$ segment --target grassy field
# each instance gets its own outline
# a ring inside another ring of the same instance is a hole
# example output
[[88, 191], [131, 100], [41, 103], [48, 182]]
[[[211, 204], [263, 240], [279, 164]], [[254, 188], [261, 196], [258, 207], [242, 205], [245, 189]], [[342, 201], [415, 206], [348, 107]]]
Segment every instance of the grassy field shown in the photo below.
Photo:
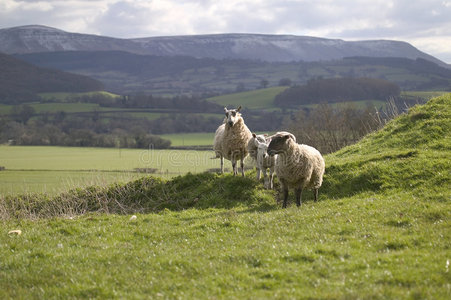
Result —
[[[318, 202], [313, 202], [311, 192], [304, 192], [304, 204], [299, 209], [293, 205], [281, 210], [277, 192], [264, 190], [251, 173], [245, 178], [206, 173], [178, 176], [169, 180], [147, 177], [129, 183], [75, 190], [52, 197], [45, 195], [30, 195], [0, 198], [1, 233], [0, 238], [0, 298], [114, 298], [253, 299], [451, 299], [450, 249], [451, 241], [451, 93], [409, 111], [390, 122], [381, 130], [368, 136], [358, 143], [326, 156], [326, 173]], [[12, 230], [21, 230], [21, 234], [7, 233]]]
[[0, 194], [14, 194], [26, 192], [47, 192], [53, 194], [67, 190], [71, 188], [90, 185], [105, 185], [117, 181], [125, 182], [145, 175], [134, 172], [136, 168], [151, 168], [156, 169], [156, 175], [167, 178], [184, 174], [188, 172], [196, 173], [205, 171], [211, 168], [216, 168], [220, 165], [218, 160], [211, 159], [215, 154], [211, 151], [177, 150], [160, 150], [93, 148], [63, 147], [29, 146], [0, 146], [0, 165], [6, 168], [0, 172]]
[[171, 141], [171, 146], [177, 147], [184, 146], [212, 146], [213, 143], [214, 133], [208, 132], [210, 133], [189, 133], [175, 134], [171, 134], [159, 135], [163, 138]]
[[243, 107], [251, 109], [268, 109], [275, 108], [273, 101], [276, 95], [283, 91], [288, 87], [270, 87], [272, 88], [261, 89], [250, 91], [213, 97], [206, 100], [225, 106], [233, 107], [237, 107], [240, 105]]
[[79, 98], [81, 97], [88, 96], [88, 97], [100, 95], [104, 97], [113, 98], [117, 98], [122, 97], [119, 95], [104, 91], [98, 91], [94, 92], [90, 92], [70, 93], [59, 92], [53, 93], [42, 93], [38, 95], [45, 100], [56, 100], [60, 102], [64, 102], [69, 101], [75, 98]]

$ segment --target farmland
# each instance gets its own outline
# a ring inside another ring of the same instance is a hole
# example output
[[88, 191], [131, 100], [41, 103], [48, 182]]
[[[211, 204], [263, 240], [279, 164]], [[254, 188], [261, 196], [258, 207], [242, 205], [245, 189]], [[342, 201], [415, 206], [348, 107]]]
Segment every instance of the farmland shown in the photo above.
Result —
[[275, 96], [285, 90], [288, 87], [271, 87], [273, 88], [268, 88], [245, 92], [237, 93], [214, 97], [207, 99], [209, 101], [225, 106], [229, 106], [236, 107], [240, 106], [251, 109], [263, 109], [263, 110], [276, 108], [274, 105], [274, 100]]
[[[132, 182], [78, 189], [55, 196], [37, 195], [0, 197], [0, 211], [4, 230], [0, 237], [0, 298], [173, 298], [220, 299], [253, 298], [266, 299], [450, 299], [450, 254], [451, 166], [449, 158], [451, 149], [451, 93], [418, 107], [390, 122], [380, 131], [370, 134], [358, 143], [326, 156], [326, 174], [318, 203], [312, 202], [311, 192], [304, 193], [304, 204], [299, 208], [293, 205], [283, 210], [277, 202], [277, 191], [266, 191], [251, 172], [244, 178], [208, 173], [190, 174], [165, 180], [146, 176]], [[112, 169], [120, 167], [122, 162], [111, 162]], [[11, 230], [21, 230], [21, 234], [7, 234]], [[22, 161], [10, 165], [22, 168]]]
[[117, 181], [124, 182], [144, 176], [146, 174], [136, 173], [137, 169], [145, 170], [156, 169], [151, 171], [160, 177], [168, 178], [189, 172], [196, 173], [205, 171], [211, 168], [217, 168], [219, 164], [218, 160], [209, 159], [215, 155], [211, 151], [175, 150], [135, 149], [101, 148], [57, 147], [29, 146], [0, 146], [0, 165], [6, 168], [0, 172], [0, 194], [12, 194], [28, 192], [45, 192], [53, 194], [77, 187], [92, 185], [106, 185]]

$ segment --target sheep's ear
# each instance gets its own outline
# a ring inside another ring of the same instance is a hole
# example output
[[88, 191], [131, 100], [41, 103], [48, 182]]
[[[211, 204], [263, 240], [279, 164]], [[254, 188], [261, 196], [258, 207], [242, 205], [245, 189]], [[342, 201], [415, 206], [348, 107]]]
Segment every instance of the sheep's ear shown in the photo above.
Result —
[[296, 142], [296, 138], [293, 134], [289, 133], [286, 134], [282, 137], [286, 140], [288, 140], [290, 138], [295, 142]]
[[291, 138], [292, 139], [295, 141], [296, 141], [296, 139], [294, 135], [290, 133], [287, 133], [281, 137], [285, 140], [287, 140]]
[[257, 137], [255, 133], [252, 133], [252, 135], [255, 139]]
[[238, 113], [240, 111], [242, 107], [240, 105], [236, 110]]
[[229, 112], [228, 111], [228, 110], [225, 106], [224, 109], [225, 113]]

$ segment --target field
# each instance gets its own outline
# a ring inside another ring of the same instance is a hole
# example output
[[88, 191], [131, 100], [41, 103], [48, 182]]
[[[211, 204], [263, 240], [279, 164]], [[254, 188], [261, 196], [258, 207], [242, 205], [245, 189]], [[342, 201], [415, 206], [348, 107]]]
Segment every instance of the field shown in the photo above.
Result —
[[171, 141], [171, 146], [177, 147], [188, 146], [212, 146], [214, 137], [214, 133], [184, 133], [180, 134], [171, 134], [159, 135], [163, 138]]
[[134, 149], [88, 148], [66, 147], [24, 146], [0, 146], [0, 165], [6, 168], [0, 172], [0, 194], [13, 194], [27, 192], [45, 192], [53, 194], [67, 190], [71, 188], [92, 185], [104, 185], [118, 181], [124, 182], [144, 176], [145, 174], [136, 173], [135, 169], [154, 169], [157, 176], [168, 178], [189, 172], [196, 173], [219, 167], [219, 160], [209, 159], [214, 156], [213, 151]]
[[42, 93], [38, 95], [45, 100], [49, 101], [50, 100], [56, 100], [60, 102], [71, 102], [73, 98], [78, 98], [86, 96], [88, 97], [100, 95], [104, 97], [111, 98], [117, 98], [121, 97], [119, 95], [104, 91], [100, 91], [96, 92], [92, 92], [70, 93], [59, 92], [55, 93]]
[[[55, 196], [44, 194], [0, 197], [1, 228], [0, 239], [0, 299], [55, 298], [272, 299], [451, 299], [450, 249], [451, 239], [451, 94], [447, 94], [392, 120], [381, 130], [369, 135], [356, 144], [326, 156], [326, 173], [318, 202], [313, 202], [310, 190], [303, 193], [303, 205], [299, 208], [293, 205], [293, 195], [287, 209], [280, 209], [278, 192], [265, 190], [252, 171], [245, 178], [209, 173], [190, 174], [164, 179], [147, 176], [129, 182], [75, 189]], [[22, 167], [27, 164], [18, 160], [10, 166]], [[111, 162], [111, 169], [120, 167], [122, 162]], [[20, 235], [9, 231], [20, 230]]]
[[276, 108], [273, 102], [276, 95], [280, 93], [288, 87], [270, 87], [272, 88], [261, 89], [245, 92], [237, 93], [214, 97], [207, 99], [207, 100], [224, 106], [237, 107], [240, 105], [245, 108], [254, 109], [269, 109]]

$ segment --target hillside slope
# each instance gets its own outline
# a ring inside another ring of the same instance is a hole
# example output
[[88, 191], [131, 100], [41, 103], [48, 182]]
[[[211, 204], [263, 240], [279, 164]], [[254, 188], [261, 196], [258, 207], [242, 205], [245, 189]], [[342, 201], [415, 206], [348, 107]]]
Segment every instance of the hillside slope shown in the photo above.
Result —
[[75, 190], [50, 199], [44, 195], [26, 195], [14, 197], [0, 197], [0, 217], [4, 231], [0, 236], [0, 298], [58, 298], [62, 296], [74, 298], [130, 298], [255, 299], [450, 299], [450, 283], [451, 178], [450, 151], [451, 93], [414, 108], [356, 144], [326, 157], [326, 175], [319, 202], [308, 201], [311, 193], [305, 193], [305, 201], [301, 207], [280, 208], [273, 199], [275, 193], [265, 190], [252, 173], [245, 178], [205, 173], [182, 176], [166, 181], [149, 177], [123, 184]]
[[16, 57], [38, 66], [57, 69], [89, 76], [103, 82], [109, 90], [120, 93], [148, 92], [154, 94], [177, 94], [181, 92], [200, 92], [211, 91], [220, 93], [235, 91], [240, 86], [246, 90], [252, 90], [260, 87], [263, 79], [267, 80], [270, 86], [275, 86], [279, 84], [280, 80], [286, 78], [291, 80], [293, 84], [304, 84], [314, 78], [361, 77], [378, 78], [388, 80], [398, 85], [404, 90], [447, 90], [451, 85], [451, 70], [440, 66], [424, 59], [356, 57], [339, 60], [316, 62], [282, 62], [272, 63], [263, 61], [228, 59], [197, 58], [184, 56], [165, 56], [141, 55], [120, 51], [60, 51], [14, 55]]
[[98, 91], [103, 89], [103, 84], [96, 80], [82, 75], [72, 74], [62, 71], [38, 67], [8, 55], [0, 53], [0, 64], [1, 68], [0, 77], [0, 103], [17, 103], [31, 101], [36, 101], [36, 94], [48, 92], [79, 92]]
[[356, 144], [345, 148], [328, 156], [329, 165], [325, 182], [329, 197], [336, 197], [345, 196], [364, 191], [397, 193], [395, 192], [407, 192], [442, 201], [450, 201], [451, 179], [451, 120], [451, 94], [447, 94], [441, 97], [431, 99], [427, 104], [411, 108], [408, 113], [391, 121], [382, 129], [366, 137]]

